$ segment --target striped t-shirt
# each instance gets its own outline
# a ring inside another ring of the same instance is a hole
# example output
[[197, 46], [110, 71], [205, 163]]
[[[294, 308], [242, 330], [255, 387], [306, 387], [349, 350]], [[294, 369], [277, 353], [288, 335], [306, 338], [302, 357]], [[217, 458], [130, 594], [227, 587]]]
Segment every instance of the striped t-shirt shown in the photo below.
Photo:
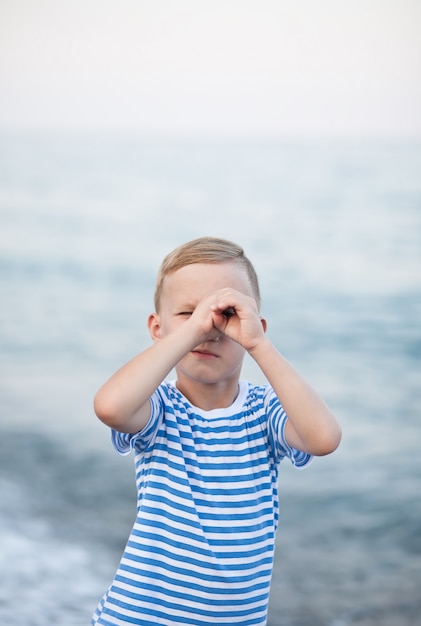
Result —
[[270, 386], [255, 386], [240, 380], [238, 397], [230, 407], [205, 411], [191, 405], [172, 383], [164, 382], [151, 397], [152, 412], [149, 422], [141, 432], [133, 435], [112, 431], [112, 440], [118, 452], [125, 455], [134, 450], [139, 511], [113, 582], [101, 601], [91, 623], [110, 626], [133, 624], [143, 626], [208, 626], [216, 624], [251, 626], [266, 625], [270, 582], [273, 562], [275, 534], [278, 520], [278, 464], [286, 455], [297, 468], [307, 465], [312, 457], [287, 446], [284, 433], [287, 416]]

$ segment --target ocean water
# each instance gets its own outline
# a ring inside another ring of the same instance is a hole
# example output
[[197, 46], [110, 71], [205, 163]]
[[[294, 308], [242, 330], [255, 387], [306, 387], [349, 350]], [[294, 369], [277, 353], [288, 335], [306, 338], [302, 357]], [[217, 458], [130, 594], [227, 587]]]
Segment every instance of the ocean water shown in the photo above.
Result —
[[[183, 241], [206, 234], [225, 236], [241, 243], [259, 271], [269, 335], [275, 344], [323, 395], [343, 425], [343, 442], [336, 452], [300, 472], [284, 464], [280, 473], [281, 514], [268, 626], [407, 626], [421, 624], [421, 144], [416, 142], [233, 140], [84, 135], [6, 135], [0, 137], [0, 455], [0, 623], [9, 626], [80, 626], [89, 624], [92, 612], [112, 578], [134, 518], [135, 504], [132, 458], [120, 458], [112, 451], [107, 430], [94, 416], [91, 402], [96, 390], [114, 370], [149, 343], [145, 321], [152, 308], [155, 275], [163, 255]], [[253, 364], [246, 359], [243, 376], [258, 382], [265, 380]]]

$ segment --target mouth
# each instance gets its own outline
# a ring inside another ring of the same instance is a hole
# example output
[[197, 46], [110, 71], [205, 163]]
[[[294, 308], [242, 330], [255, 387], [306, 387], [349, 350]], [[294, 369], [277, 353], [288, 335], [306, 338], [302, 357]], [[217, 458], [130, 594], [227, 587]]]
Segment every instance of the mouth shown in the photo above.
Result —
[[207, 350], [195, 349], [196, 350], [192, 350], [192, 354], [200, 358], [209, 359], [214, 359], [218, 358], [216, 354]]

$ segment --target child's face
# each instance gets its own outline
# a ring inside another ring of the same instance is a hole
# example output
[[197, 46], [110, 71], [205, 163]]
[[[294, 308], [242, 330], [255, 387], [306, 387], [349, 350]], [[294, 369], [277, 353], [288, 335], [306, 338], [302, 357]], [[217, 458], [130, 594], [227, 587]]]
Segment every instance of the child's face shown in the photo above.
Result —
[[[234, 262], [210, 264], [202, 263], [187, 265], [166, 277], [163, 286], [159, 313], [156, 317], [159, 321], [159, 328], [158, 335], [154, 338], [160, 338], [170, 333], [180, 325], [186, 322], [200, 301], [218, 290], [229, 287], [252, 297], [254, 296], [246, 271], [238, 264]], [[219, 332], [215, 331], [211, 338], [186, 355], [178, 364], [176, 368], [179, 381], [183, 379], [184, 384], [190, 384], [194, 381], [204, 383], [233, 382], [237, 385], [244, 355], [244, 350], [240, 345]]]

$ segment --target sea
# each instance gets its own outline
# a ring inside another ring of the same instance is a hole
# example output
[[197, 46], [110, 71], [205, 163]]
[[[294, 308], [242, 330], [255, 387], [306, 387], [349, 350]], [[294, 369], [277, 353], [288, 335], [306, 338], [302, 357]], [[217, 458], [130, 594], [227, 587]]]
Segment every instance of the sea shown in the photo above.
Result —
[[[0, 135], [0, 624], [7, 626], [88, 626], [94, 609], [112, 579], [135, 516], [134, 459], [117, 455], [112, 449], [108, 430], [95, 416], [91, 405], [95, 392], [116, 369], [150, 343], [145, 320], [152, 310], [155, 276], [163, 256], [179, 244], [202, 235], [222, 236], [241, 244], [259, 272], [268, 333], [273, 343], [321, 394], [342, 424], [343, 440], [335, 454], [316, 459], [308, 469], [298, 471], [283, 460], [279, 476], [280, 518], [268, 626], [420, 626], [421, 620], [421, 141], [404, 139], [286, 139], [266, 137], [196, 137], [79, 133], [10, 133]], [[257, 383], [265, 382], [260, 370], [246, 357], [242, 376]]]

